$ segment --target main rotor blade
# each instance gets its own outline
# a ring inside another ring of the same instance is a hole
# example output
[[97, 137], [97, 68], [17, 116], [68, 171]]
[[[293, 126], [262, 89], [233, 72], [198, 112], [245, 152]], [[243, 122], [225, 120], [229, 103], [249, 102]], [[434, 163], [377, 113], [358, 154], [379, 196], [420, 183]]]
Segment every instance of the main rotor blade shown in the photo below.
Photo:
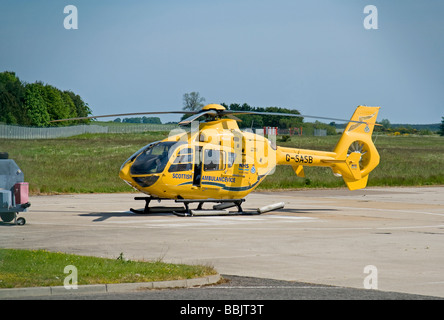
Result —
[[243, 121], [239, 118], [231, 114], [226, 114], [227, 117], [233, 120], [235, 120], [239, 122], [241, 122]]
[[222, 112], [222, 114], [254, 114], [263, 115], [270, 116], [268, 115], [282, 116], [299, 117], [319, 119], [335, 121], [347, 122], [351, 122], [363, 124], [370, 124], [379, 125], [372, 123], [368, 123], [364, 121], [360, 121], [335, 118], [325, 117], [307, 115], [288, 113], [268, 112], [246, 111], [235, 111], [227, 110]]
[[185, 119], [178, 123], [180, 124], [181, 126], [186, 125], [192, 122], [202, 116], [207, 115], [217, 116], [219, 113], [215, 110], [210, 110], [212, 109], [197, 113], [190, 117]]
[[194, 114], [199, 112], [197, 111], [166, 111], [162, 112], [149, 112], [129, 113], [116, 114], [102, 115], [96, 116], [80, 117], [64, 119], [53, 120], [49, 122], [58, 122], [76, 120], [94, 119], [97, 118], [109, 117], [128, 116], [140, 115], [161, 114]]

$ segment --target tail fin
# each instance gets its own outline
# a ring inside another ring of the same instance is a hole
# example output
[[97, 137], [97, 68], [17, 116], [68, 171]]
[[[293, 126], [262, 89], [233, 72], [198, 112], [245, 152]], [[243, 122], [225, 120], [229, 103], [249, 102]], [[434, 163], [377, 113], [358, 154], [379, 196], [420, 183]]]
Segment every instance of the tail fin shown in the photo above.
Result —
[[354, 190], [366, 187], [369, 173], [379, 164], [380, 158], [379, 154], [375, 147], [371, 137], [379, 110], [379, 107], [374, 107], [358, 106], [351, 119], [353, 122], [349, 122], [344, 131], [334, 150], [336, 160], [332, 168], [334, 173], [342, 176], [349, 189]]

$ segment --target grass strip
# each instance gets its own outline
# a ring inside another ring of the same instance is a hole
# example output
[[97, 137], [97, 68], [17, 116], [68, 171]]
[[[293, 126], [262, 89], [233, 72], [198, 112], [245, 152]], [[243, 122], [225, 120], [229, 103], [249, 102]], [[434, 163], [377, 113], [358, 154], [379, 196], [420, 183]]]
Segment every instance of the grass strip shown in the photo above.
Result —
[[111, 259], [54, 252], [44, 250], [0, 249], [0, 288], [12, 288], [46, 286], [63, 286], [65, 278], [72, 275], [72, 270], [64, 272], [66, 266], [74, 266], [77, 270], [77, 285], [145, 282], [190, 279], [212, 275], [217, 273], [212, 267], [201, 265], [172, 264], [159, 261], [148, 262], [144, 261], [134, 261], [125, 259], [122, 254], [115, 259]]

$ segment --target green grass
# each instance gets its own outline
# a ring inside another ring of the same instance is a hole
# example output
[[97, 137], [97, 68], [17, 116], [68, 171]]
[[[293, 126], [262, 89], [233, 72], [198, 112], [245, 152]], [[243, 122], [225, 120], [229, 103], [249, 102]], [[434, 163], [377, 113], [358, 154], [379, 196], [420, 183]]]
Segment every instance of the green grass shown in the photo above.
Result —
[[[121, 164], [136, 151], [150, 142], [166, 138], [168, 132], [148, 132], [136, 134], [87, 134], [66, 139], [40, 140], [0, 140], [0, 151], [6, 151], [16, 162], [25, 174], [25, 181], [29, 182], [31, 194], [48, 193], [89, 193], [130, 192], [134, 191], [118, 177]], [[370, 174], [368, 186], [405, 186], [440, 185], [444, 184], [444, 137], [434, 136], [383, 136], [374, 137], [381, 159], [379, 166]], [[343, 180], [334, 176], [329, 168], [305, 168], [306, 178], [297, 178], [290, 166], [278, 166], [274, 174], [270, 175], [259, 185], [258, 189], [307, 188], [320, 188], [345, 187]], [[339, 139], [340, 135], [323, 137], [292, 137], [289, 141], [276, 143], [284, 146], [331, 151]]]
[[136, 151], [148, 143], [165, 138], [167, 133], [155, 132], [136, 134], [86, 134], [74, 137], [62, 139], [38, 140], [6, 140], [0, 141], [0, 150], [4, 150], [9, 153], [9, 157], [14, 160], [25, 174], [25, 181], [29, 182], [31, 194], [60, 193], [95, 193], [129, 192], [133, 190], [118, 177], [119, 170], [122, 163]]
[[[372, 137], [381, 158], [380, 163], [369, 176], [368, 186], [411, 186], [444, 185], [444, 137], [434, 136], [392, 136], [383, 135]], [[330, 168], [310, 167], [304, 167], [306, 178], [296, 177], [291, 167], [287, 166], [278, 166], [274, 174], [267, 177], [257, 189], [314, 188], [329, 188], [344, 187], [345, 184], [342, 179], [334, 176]], [[328, 136], [326, 137], [294, 137], [288, 142], [277, 142], [278, 145], [328, 151], [333, 150], [340, 136]]]
[[213, 267], [197, 265], [193, 266], [178, 264], [171, 264], [158, 261], [150, 262], [126, 260], [121, 256], [114, 259], [109, 259], [60, 253], [49, 252], [44, 250], [28, 250], [0, 249], [0, 288], [12, 288], [42, 286], [64, 286], [64, 280], [71, 272], [64, 273], [65, 266], [71, 265], [77, 267], [78, 277], [78, 285], [91, 284], [103, 284], [160, 281], [197, 278], [217, 274]]

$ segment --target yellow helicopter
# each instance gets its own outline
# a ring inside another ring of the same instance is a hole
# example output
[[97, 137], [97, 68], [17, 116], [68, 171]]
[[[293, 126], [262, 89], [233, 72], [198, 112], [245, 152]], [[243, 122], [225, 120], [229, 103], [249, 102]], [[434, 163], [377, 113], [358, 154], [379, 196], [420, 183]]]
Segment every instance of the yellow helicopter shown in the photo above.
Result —
[[[149, 205], [151, 200], [173, 200], [185, 204], [185, 211], [175, 211], [181, 215], [193, 215], [193, 212], [201, 211], [203, 203], [209, 202], [220, 203], [220, 206], [237, 206], [239, 215], [243, 213], [241, 205], [247, 195], [251, 192], [263, 181], [265, 177], [274, 171], [276, 165], [290, 165], [297, 176], [304, 177], [304, 166], [330, 167], [336, 176], [341, 176], [350, 190], [366, 188], [369, 173], [379, 164], [380, 157], [371, 138], [380, 107], [358, 106], [348, 123], [336, 146], [333, 151], [319, 151], [275, 146], [275, 142], [259, 134], [239, 130], [235, 114], [254, 114], [333, 119], [329, 118], [290, 114], [248, 111], [237, 111], [229, 110], [218, 104], [208, 104], [199, 111], [184, 111], [133, 113], [75, 118], [70, 120], [115, 116], [150, 114], [183, 113], [193, 115], [179, 123], [180, 127], [191, 125], [188, 129], [172, 132], [166, 139], [148, 144], [128, 158], [121, 166], [119, 176], [132, 187], [149, 196], [134, 198], [146, 201], [144, 211], [131, 210], [138, 213], [151, 213]], [[200, 203], [196, 211], [190, 210], [189, 204], [195, 202]]]

